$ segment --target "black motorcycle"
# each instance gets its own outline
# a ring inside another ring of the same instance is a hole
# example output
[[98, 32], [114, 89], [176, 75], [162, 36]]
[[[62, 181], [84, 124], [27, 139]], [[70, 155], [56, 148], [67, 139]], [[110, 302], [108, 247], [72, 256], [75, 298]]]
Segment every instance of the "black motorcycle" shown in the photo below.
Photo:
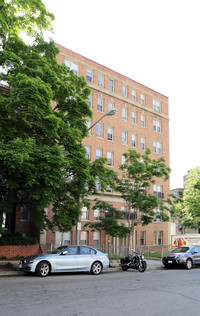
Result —
[[140, 253], [138, 253], [132, 249], [132, 254], [128, 254], [128, 256], [120, 260], [120, 264], [122, 268], [123, 271], [125, 271], [129, 269], [136, 269], [140, 271], [138, 272], [144, 272], [146, 270], [147, 266], [147, 264], [145, 260], [144, 259], [144, 254]]

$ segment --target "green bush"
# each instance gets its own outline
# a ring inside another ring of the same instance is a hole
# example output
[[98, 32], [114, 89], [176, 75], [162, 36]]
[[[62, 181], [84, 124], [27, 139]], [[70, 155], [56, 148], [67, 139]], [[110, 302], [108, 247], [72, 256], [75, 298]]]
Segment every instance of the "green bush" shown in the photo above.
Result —
[[0, 238], [0, 244], [1, 246], [14, 245], [30, 245], [37, 244], [38, 242], [37, 238], [29, 237], [30, 236], [24, 237], [20, 234], [11, 234], [9, 235], [5, 235]]

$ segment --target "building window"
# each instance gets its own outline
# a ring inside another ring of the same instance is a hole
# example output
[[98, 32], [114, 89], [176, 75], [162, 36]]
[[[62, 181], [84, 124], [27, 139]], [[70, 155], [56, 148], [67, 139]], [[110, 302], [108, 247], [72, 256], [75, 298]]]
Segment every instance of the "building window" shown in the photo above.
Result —
[[160, 216], [161, 212], [159, 209], [154, 209], [154, 222], [162, 222], [161, 215]]
[[87, 207], [83, 207], [81, 211], [81, 220], [88, 220], [89, 218], [89, 211]]
[[87, 129], [88, 127], [88, 133], [90, 137], [91, 135], [91, 128], [90, 130], [91, 125], [91, 121], [87, 121], [86, 123]]
[[132, 100], [135, 101], [136, 101], [136, 90], [134, 89], [132, 89]]
[[88, 146], [84, 146], [86, 151], [86, 158], [89, 159], [90, 159], [91, 152], [91, 148]]
[[127, 219], [127, 206], [121, 206], [121, 211], [122, 213], [120, 219]]
[[114, 104], [111, 102], [109, 102], [108, 105], [108, 111], [112, 110], [114, 108]]
[[122, 155], [122, 164], [123, 166], [126, 162], [126, 159], [124, 155]]
[[127, 120], [127, 109], [128, 108], [124, 107], [122, 109], [122, 118], [123, 120]]
[[132, 111], [132, 123], [135, 124], [136, 124], [136, 112], [134, 111]]
[[100, 137], [103, 137], [103, 124], [98, 123], [96, 129], [96, 135]]
[[127, 97], [127, 87], [128, 86], [124, 85], [122, 87], [122, 95], [125, 97]]
[[153, 191], [153, 194], [155, 197], [163, 199], [164, 198], [164, 194], [162, 192], [162, 187], [163, 186], [159, 185], [154, 184], [153, 189], [154, 193]]
[[96, 159], [98, 159], [102, 157], [102, 149], [96, 148]]
[[20, 221], [29, 221], [30, 219], [30, 208], [29, 204], [23, 204], [21, 205], [20, 206]]
[[98, 208], [96, 209], [94, 209], [94, 220], [99, 220], [100, 216], [100, 209]]
[[161, 122], [158, 120], [154, 119], [153, 122], [153, 130], [159, 133], [161, 133]]
[[146, 243], [146, 232], [145, 231], [141, 231], [140, 234], [140, 245], [143, 245], [143, 247]]
[[145, 150], [145, 137], [141, 136], [141, 149], [144, 150]]
[[109, 166], [113, 166], [113, 152], [108, 151], [107, 154], [107, 165]]
[[163, 232], [161, 231], [154, 231], [154, 245], [162, 245], [163, 241], [162, 238], [163, 240]]
[[145, 127], [145, 115], [143, 114], [141, 114], [141, 127]]
[[132, 147], [136, 147], [137, 145], [137, 139], [135, 134], [132, 134]]
[[100, 180], [97, 176], [95, 183], [96, 191], [100, 192], [101, 190], [101, 185]]
[[157, 141], [153, 141], [153, 152], [157, 154], [162, 154], [162, 147], [161, 143]]
[[103, 100], [100, 98], [98, 98], [97, 105], [97, 111], [102, 112], [103, 112]]
[[145, 105], [145, 95], [141, 93], [141, 104], [144, 105]]
[[66, 59], [65, 62], [66, 68], [67, 66], [68, 71], [71, 70], [72, 70], [75, 75], [78, 75], [78, 65], [75, 63], [71, 61]]
[[86, 79], [88, 82], [92, 82], [93, 76], [93, 72], [91, 70], [87, 69]]
[[109, 91], [114, 92], [114, 81], [111, 79], [109, 79]]
[[80, 244], [83, 245], [87, 245], [88, 243], [88, 232], [86, 231], [81, 231], [81, 239]]
[[153, 110], [158, 111], [156, 112], [161, 112], [161, 102], [159, 100], [153, 99]]
[[93, 234], [93, 241], [94, 247], [98, 249], [100, 246], [100, 232], [99, 231], [95, 231]]
[[91, 108], [92, 106], [92, 97], [93, 96], [89, 95], [86, 101]]
[[103, 75], [99, 74], [98, 75], [98, 86], [103, 87], [104, 85], [104, 79]]
[[108, 127], [108, 132], [107, 139], [111, 141], [113, 141], [113, 127]]
[[112, 189], [110, 184], [107, 184], [106, 191], [107, 192], [112, 192]]
[[122, 131], [122, 143], [123, 145], [127, 145], [127, 132], [126, 131]]

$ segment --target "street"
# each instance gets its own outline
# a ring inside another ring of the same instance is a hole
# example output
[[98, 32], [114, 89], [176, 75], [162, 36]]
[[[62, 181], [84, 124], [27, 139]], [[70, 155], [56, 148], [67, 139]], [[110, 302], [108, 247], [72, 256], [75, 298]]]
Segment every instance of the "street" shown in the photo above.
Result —
[[195, 268], [191, 270], [180, 269], [160, 270], [147, 270], [144, 274], [134, 270], [123, 272], [102, 273], [100, 276], [95, 276], [81, 273], [73, 274], [51, 275], [45, 278], [40, 278], [33, 275], [28, 275], [12, 277], [0, 277], [0, 315], [9, 316], [20, 316], [24, 315], [29, 316], [47, 316], [55, 315], [72, 316], [85, 315], [97, 316], [102, 315], [106, 316], [131, 315], [147, 316], [160, 315], [177, 315], [188, 316], [199, 315], [200, 305], [200, 268]]

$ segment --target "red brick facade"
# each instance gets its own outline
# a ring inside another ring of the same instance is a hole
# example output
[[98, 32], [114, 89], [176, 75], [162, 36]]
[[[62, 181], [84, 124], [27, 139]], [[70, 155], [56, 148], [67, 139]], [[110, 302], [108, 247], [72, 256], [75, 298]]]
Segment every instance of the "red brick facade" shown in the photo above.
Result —
[[10, 246], [0, 246], [0, 258], [4, 257], [8, 259], [9, 259], [13, 258], [17, 256], [22, 256], [24, 257], [32, 255], [39, 254], [43, 252], [40, 246], [41, 245], [30, 245], [26, 246], [20, 245], [14, 245]]
[[[91, 135], [83, 141], [84, 145], [89, 147], [89, 154], [92, 161], [96, 158], [96, 150], [100, 149], [103, 157], [107, 157], [108, 152], [112, 152], [113, 165], [110, 167], [117, 171], [119, 166], [122, 162], [122, 154], [130, 148], [135, 149], [143, 155], [144, 151], [142, 148], [142, 140], [145, 140], [144, 148], [151, 148], [151, 156], [156, 159], [163, 155], [169, 167], [169, 128], [168, 105], [168, 97], [161, 94], [133, 80], [97, 63], [59, 45], [57, 45], [60, 50], [60, 53], [57, 58], [59, 63], [63, 63], [67, 61], [67, 66], [71, 69], [76, 68], [78, 76], [84, 76], [87, 80], [87, 69], [88, 71], [88, 85], [91, 89], [91, 108], [93, 112], [93, 118], [91, 125], [103, 116], [109, 109], [109, 103], [112, 103], [117, 112], [113, 117], [109, 116], [104, 117], [101, 123], [103, 128], [101, 136], [96, 135], [97, 128], [95, 125], [91, 130]], [[145, 227], [137, 226], [135, 240], [136, 245], [140, 245], [141, 241], [141, 231], [145, 231], [145, 245], [149, 245], [153, 246], [155, 243], [154, 232], [161, 232], [162, 237], [161, 244], [167, 246], [170, 242], [170, 223], [166, 222], [155, 222]], [[124, 204], [119, 195], [111, 192], [106, 192], [100, 196], [120, 210]], [[156, 184], [163, 195], [161, 197], [165, 200], [169, 193], [169, 181], [164, 182], [157, 178]], [[44, 240], [48, 244], [56, 244], [55, 236], [47, 231]], [[73, 245], [77, 242], [76, 228], [73, 228], [70, 241]], [[88, 231], [87, 242], [90, 245], [94, 245], [93, 232]], [[103, 245], [108, 241], [104, 233], [100, 233], [100, 244]], [[81, 221], [81, 229], [78, 242], [82, 242], [81, 237], [83, 231], [83, 225], [88, 220]], [[89, 220], [94, 221], [94, 212], [89, 209]], [[126, 144], [122, 144], [122, 132], [126, 132]], [[112, 140], [108, 140], [108, 128], [110, 127], [112, 131]], [[101, 109], [97, 109], [98, 99], [102, 100]], [[113, 91], [110, 91], [109, 84], [110, 79], [113, 83]], [[135, 147], [132, 146], [132, 137], [135, 137]], [[62, 235], [60, 235], [58, 244], [63, 242]], [[102, 84], [97, 80], [100, 74], [99, 79], [103, 79]], [[120, 241], [112, 240], [113, 243], [120, 243]], [[131, 96], [135, 91], [135, 98]], [[155, 190], [152, 186], [151, 193]], [[51, 216], [51, 209], [48, 215]], [[133, 116], [135, 114], [135, 123]], [[125, 245], [126, 241], [121, 243]], [[123, 85], [124, 87], [124, 96], [123, 93]]]

